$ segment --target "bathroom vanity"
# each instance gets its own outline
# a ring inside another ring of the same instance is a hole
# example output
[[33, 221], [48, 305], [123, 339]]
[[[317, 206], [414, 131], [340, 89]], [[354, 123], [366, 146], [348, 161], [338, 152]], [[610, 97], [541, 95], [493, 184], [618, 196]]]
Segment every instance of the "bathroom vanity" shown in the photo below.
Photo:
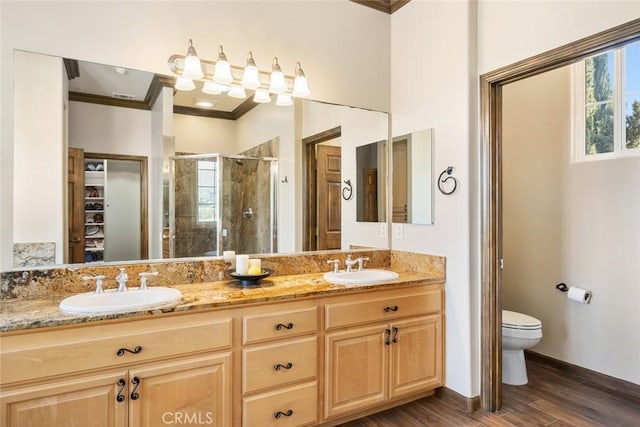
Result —
[[[47, 316], [51, 307], [40, 310], [43, 328], [32, 322], [28, 328], [2, 332], [0, 384], [0, 426], [59, 425], [73, 418], [75, 425], [118, 426], [189, 424], [224, 426], [293, 426], [334, 425], [434, 393], [444, 382], [444, 279], [414, 272], [400, 272], [399, 278], [390, 284], [349, 287], [324, 282], [321, 273], [272, 277], [263, 288], [236, 289], [227, 281], [180, 285], [184, 302], [168, 310], [120, 315], [109, 319], [88, 319], [61, 314], [53, 320]], [[4, 315], [12, 314], [5, 306]]]

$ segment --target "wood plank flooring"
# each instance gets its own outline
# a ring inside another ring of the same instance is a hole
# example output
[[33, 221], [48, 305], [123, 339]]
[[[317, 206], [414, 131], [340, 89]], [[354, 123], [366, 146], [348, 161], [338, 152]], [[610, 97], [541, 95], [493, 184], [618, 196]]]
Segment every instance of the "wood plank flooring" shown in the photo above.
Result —
[[471, 427], [494, 426], [541, 426], [558, 427], [573, 426], [640, 427], [640, 387], [626, 382], [621, 386], [615, 382], [608, 381], [609, 377], [579, 368], [575, 370], [550, 362], [541, 357], [527, 355], [529, 382], [526, 386], [503, 386], [503, 408], [499, 411], [491, 414], [480, 411], [472, 413], [467, 412], [464, 401], [453, 396], [453, 393], [441, 393], [392, 409], [344, 424], [340, 427], [399, 427], [450, 426]]

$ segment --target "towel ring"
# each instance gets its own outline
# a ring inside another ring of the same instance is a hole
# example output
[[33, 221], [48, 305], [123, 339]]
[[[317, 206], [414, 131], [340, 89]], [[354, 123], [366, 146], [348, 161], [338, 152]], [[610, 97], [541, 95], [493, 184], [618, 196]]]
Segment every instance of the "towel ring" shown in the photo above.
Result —
[[[445, 195], [451, 195], [456, 191], [457, 187], [457, 180], [455, 177], [451, 176], [453, 171], [453, 166], [449, 166], [440, 174], [437, 181], [437, 185], [440, 192]], [[443, 184], [450, 180], [453, 180], [453, 187], [451, 190], [447, 191], [443, 189]], [[443, 179], [443, 175], [447, 174], [447, 177]]]
[[342, 190], [342, 196], [344, 200], [350, 200], [352, 197], [352, 185], [350, 179], [344, 180], [345, 186]]

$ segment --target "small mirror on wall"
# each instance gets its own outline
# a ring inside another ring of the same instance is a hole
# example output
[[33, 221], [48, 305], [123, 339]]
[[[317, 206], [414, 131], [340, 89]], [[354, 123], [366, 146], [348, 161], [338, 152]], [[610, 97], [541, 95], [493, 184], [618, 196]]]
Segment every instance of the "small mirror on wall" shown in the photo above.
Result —
[[433, 153], [433, 129], [426, 129], [393, 138], [392, 151], [393, 160], [392, 193], [393, 206], [392, 217], [392, 223], [433, 224], [433, 169], [432, 165]]
[[356, 162], [357, 184], [356, 193], [357, 207], [356, 214], [358, 222], [386, 222], [386, 216], [385, 180], [386, 170], [386, 140], [359, 146], [356, 149]]

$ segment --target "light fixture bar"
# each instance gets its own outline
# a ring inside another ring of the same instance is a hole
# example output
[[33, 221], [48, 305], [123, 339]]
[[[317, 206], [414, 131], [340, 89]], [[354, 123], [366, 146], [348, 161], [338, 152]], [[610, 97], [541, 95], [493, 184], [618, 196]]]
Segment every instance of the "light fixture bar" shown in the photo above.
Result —
[[191, 39], [189, 39], [187, 55], [171, 55], [168, 60], [168, 69], [177, 76], [176, 90], [193, 90], [193, 80], [201, 80], [205, 83], [203, 92], [211, 94], [223, 93], [231, 88], [231, 96], [242, 97], [241, 89], [249, 89], [260, 93], [254, 98], [262, 102], [267, 102], [271, 101], [270, 93], [277, 94], [276, 105], [291, 105], [291, 97], [306, 97], [310, 95], [306, 77], [299, 62], [295, 66], [295, 76], [283, 74], [277, 58], [275, 56], [270, 72], [257, 69], [252, 52], [248, 54], [247, 63], [244, 67], [232, 65], [228, 62], [222, 46], [218, 47], [218, 60], [214, 61], [200, 58], [197, 55]]

